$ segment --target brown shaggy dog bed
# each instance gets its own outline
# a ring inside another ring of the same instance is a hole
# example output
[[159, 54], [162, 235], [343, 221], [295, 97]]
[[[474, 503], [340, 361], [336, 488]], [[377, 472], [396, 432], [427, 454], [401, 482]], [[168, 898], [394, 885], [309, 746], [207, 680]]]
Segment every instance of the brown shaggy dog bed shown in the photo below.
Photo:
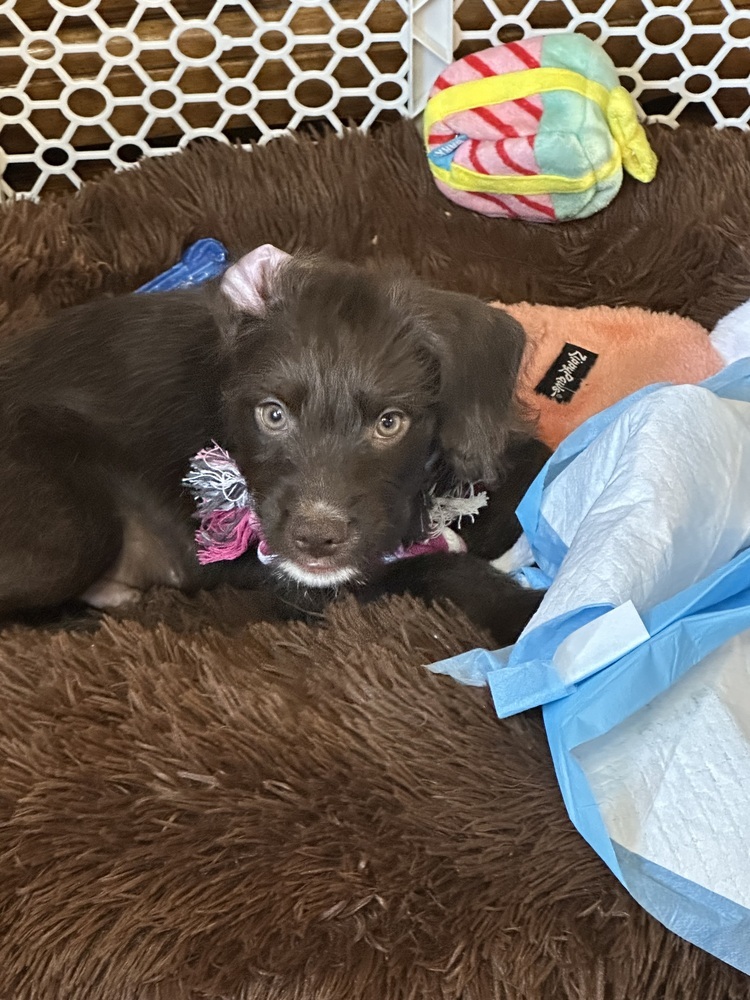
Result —
[[[42, 624], [0, 633], [0, 1000], [570, 1000], [737, 1000], [748, 996], [748, 979], [673, 936], [640, 910], [572, 829], [559, 796], [538, 713], [499, 722], [486, 693], [428, 673], [423, 664], [483, 641], [457, 614], [398, 599], [365, 611], [345, 602], [321, 629], [263, 623], [262, 600], [228, 591], [194, 601], [161, 591], [129, 617], [85, 621], [73, 631]], [[173, 262], [185, 245], [202, 236], [218, 236], [236, 252], [263, 242], [319, 248], [354, 260], [400, 258], [438, 284], [508, 300], [525, 298], [562, 303], [632, 303], [687, 313], [707, 326], [750, 295], [750, 134], [683, 129], [652, 134], [663, 164], [653, 185], [627, 184], [610, 209], [586, 222], [543, 228], [477, 218], [445, 202], [433, 187], [412, 126], [400, 124], [367, 136], [277, 142], [251, 153], [206, 145], [90, 185], [75, 199], [8, 206], [0, 214], [0, 309], [6, 337], [57, 306], [136, 286]]]

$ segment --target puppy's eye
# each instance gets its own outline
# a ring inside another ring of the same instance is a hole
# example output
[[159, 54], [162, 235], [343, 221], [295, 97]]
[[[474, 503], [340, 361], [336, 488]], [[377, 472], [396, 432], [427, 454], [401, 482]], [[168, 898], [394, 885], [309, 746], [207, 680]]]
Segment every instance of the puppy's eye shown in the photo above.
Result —
[[409, 427], [409, 418], [402, 412], [398, 410], [386, 410], [378, 417], [374, 428], [375, 438], [381, 441], [391, 441], [403, 435]]
[[284, 405], [276, 400], [267, 400], [256, 407], [255, 411], [256, 419], [261, 429], [265, 431], [276, 432], [284, 430], [288, 425], [288, 415]]

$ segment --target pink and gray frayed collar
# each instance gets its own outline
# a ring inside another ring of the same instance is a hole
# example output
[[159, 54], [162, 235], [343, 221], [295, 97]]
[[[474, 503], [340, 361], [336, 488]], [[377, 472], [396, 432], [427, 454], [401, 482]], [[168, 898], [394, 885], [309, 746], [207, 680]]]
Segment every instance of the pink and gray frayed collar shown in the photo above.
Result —
[[[248, 485], [230, 455], [215, 442], [212, 447], [202, 450], [192, 458], [189, 472], [184, 481], [196, 501], [196, 517], [200, 523], [196, 532], [197, 558], [202, 565], [219, 561], [235, 559], [256, 545], [258, 558], [265, 563], [270, 563], [276, 558], [264, 536]], [[465, 543], [451, 527], [465, 517], [472, 519], [487, 503], [487, 494], [470, 485], [443, 496], [429, 495], [428, 504], [429, 521], [425, 538], [382, 557], [384, 562], [437, 552], [465, 552]]]

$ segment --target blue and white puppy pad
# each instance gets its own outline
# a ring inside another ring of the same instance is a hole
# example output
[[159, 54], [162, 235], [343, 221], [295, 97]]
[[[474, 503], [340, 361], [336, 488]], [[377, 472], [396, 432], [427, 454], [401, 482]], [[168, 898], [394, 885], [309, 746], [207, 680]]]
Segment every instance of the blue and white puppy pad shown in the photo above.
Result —
[[536, 614], [514, 647], [496, 652], [477, 650], [432, 666], [470, 684], [488, 682], [499, 716], [542, 704], [552, 756], [567, 809], [576, 827], [638, 901], [673, 931], [750, 974], [750, 656], [750, 360], [744, 358], [700, 386], [652, 385], [587, 422], [559, 447], [518, 508], [525, 535], [514, 554], [521, 575], [532, 562], [537, 579], [546, 580], [550, 589]]

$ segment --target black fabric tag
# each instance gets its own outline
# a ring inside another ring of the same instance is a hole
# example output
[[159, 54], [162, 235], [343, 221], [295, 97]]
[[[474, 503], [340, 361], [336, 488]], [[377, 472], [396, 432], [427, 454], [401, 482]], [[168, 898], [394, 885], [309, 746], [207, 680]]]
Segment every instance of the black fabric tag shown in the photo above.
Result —
[[570, 343], [566, 343], [555, 361], [535, 388], [536, 393], [547, 397], [561, 404], [568, 403], [579, 388], [598, 358], [598, 354]]

